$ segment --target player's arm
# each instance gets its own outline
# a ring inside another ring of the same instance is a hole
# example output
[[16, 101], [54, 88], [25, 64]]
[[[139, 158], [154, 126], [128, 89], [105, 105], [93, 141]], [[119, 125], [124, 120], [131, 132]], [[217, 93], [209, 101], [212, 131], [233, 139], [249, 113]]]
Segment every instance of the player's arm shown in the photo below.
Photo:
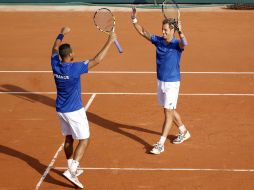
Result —
[[54, 43], [52, 50], [52, 55], [56, 53], [58, 54], [59, 47], [61, 44], [65, 34], [69, 33], [70, 32], [70, 28], [68, 27], [63, 27], [57, 37]]
[[188, 44], [187, 40], [183, 32], [182, 28], [181, 21], [180, 22], [179, 20], [177, 25], [175, 25], [176, 30], [178, 33], [180, 40], [180, 41], [179, 45], [181, 49], [185, 49], [185, 48]]
[[109, 49], [111, 44], [113, 43], [116, 38], [116, 36], [114, 32], [111, 32], [106, 42], [99, 52], [96, 54], [94, 58], [90, 59], [89, 58], [89, 63], [88, 68], [89, 70], [96, 66], [103, 60], [107, 53]]
[[136, 8], [134, 7], [133, 6], [132, 11], [131, 17], [134, 28], [136, 29], [138, 33], [146, 39], [150, 41], [151, 41], [151, 34], [140, 25], [139, 26], [138, 21], [136, 17]]

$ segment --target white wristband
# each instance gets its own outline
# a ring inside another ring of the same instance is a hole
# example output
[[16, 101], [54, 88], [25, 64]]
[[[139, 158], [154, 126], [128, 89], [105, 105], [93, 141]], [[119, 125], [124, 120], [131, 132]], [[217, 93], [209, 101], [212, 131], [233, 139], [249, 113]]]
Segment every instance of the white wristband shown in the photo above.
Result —
[[132, 18], [132, 23], [134, 24], [138, 22], [137, 19], [138, 18], [134, 18], [133, 20]]

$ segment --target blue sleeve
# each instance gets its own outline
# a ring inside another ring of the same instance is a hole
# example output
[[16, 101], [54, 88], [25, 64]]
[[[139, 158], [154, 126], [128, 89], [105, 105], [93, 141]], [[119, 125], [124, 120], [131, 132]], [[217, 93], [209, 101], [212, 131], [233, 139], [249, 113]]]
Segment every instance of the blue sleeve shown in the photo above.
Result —
[[181, 49], [180, 46], [180, 40], [176, 40], [176, 49], [180, 52], [184, 51], [184, 49]]
[[157, 45], [159, 41], [159, 40], [158, 36], [154, 35], [153, 36], [152, 34], [151, 39], [152, 44]]
[[59, 55], [56, 53], [54, 53], [51, 57], [51, 64], [52, 68], [56, 65], [60, 63]]
[[88, 73], [88, 70], [89, 60], [86, 61], [78, 62], [73, 63], [73, 72], [75, 73], [72, 73], [78, 77], [82, 74], [87, 73]]

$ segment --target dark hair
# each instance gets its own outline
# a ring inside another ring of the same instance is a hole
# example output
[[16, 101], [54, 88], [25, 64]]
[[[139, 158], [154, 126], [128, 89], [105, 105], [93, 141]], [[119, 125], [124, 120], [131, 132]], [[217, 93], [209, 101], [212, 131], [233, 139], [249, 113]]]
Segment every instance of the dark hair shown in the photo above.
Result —
[[64, 43], [66, 44], [62, 44], [59, 48], [59, 54], [61, 58], [62, 59], [70, 55], [71, 52], [72, 54], [72, 50], [70, 44]]
[[170, 28], [174, 28], [174, 24], [176, 23], [175, 19], [171, 18], [165, 18], [162, 23], [163, 25], [168, 24]]

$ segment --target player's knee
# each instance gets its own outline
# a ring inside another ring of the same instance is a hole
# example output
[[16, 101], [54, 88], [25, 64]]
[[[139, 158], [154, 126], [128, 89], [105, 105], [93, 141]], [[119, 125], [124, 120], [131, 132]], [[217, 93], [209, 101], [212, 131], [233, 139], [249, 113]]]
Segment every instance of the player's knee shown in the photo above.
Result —
[[173, 117], [174, 115], [174, 109], [166, 109], [165, 107], [164, 112], [166, 117]]

